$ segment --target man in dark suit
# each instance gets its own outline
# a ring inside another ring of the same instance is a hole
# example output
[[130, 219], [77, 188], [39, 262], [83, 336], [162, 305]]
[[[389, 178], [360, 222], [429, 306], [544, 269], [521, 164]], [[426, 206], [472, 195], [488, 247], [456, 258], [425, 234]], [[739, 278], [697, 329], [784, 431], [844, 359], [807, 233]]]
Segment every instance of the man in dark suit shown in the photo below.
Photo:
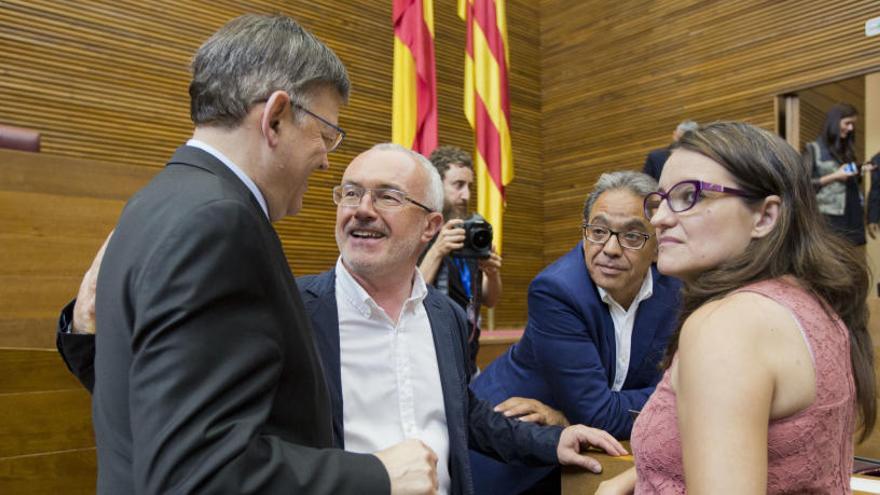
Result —
[[[650, 151], [646, 158], [643, 168], [643, 172], [658, 181], [664, 165], [670, 155], [670, 146]], [[684, 120], [677, 126], [672, 135], [672, 139], [673, 143], [677, 142], [685, 132], [697, 129], [699, 124], [691, 120]]]
[[[477, 376], [471, 386], [475, 393], [492, 404], [500, 404], [497, 409], [529, 421], [547, 422], [557, 409], [563, 414], [555, 422], [577, 422], [606, 430], [618, 438], [629, 438], [633, 422], [631, 411], [640, 411], [661, 377], [659, 365], [677, 320], [679, 284], [677, 280], [661, 275], [652, 264], [658, 250], [654, 230], [644, 215], [642, 204], [645, 195], [656, 190], [657, 182], [643, 174], [627, 171], [603, 174], [588, 197], [583, 214], [583, 239], [568, 253], [542, 271], [530, 284], [528, 300], [528, 322], [522, 339]], [[492, 486], [500, 492], [515, 493], [547, 475], [548, 469], [511, 469], [476, 453], [472, 456], [477, 490]]]
[[[438, 456], [437, 474], [441, 493], [473, 494], [468, 446], [507, 462], [536, 465], [575, 464], [590, 469], [599, 469], [596, 461], [578, 453], [585, 444], [597, 445], [613, 453], [625, 452], [609, 434], [579, 425], [563, 430], [557, 427], [540, 427], [506, 418], [472, 395], [467, 385], [467, 326], [464, 311], [450, 299], [426, 285], [415, 265], [419, 255], [441, 224], [442, 190], [439, 175], [423, 156], [396, 145], [379, 145], [357, 157], [347, 169], [341, 185], [333, 189], [337, 206], [336, 238], [341, 255], [334, 269], [298, 281], [328, 377], [336, 445], [355, 452], [371, 452], [411, 437], [427, 443]], [[60, 350], [69, 357], [73, 336], [62, 336]]]
[[[246, 15], [231, 21], [205, 42], [195, 55], [190, 89], [194, 137], [174, 153], [164, 170], [128, 202], [106, 247], [97, 280], [96, 315], [99, 332], [94, 365], [93, 419], [97, 446], [99, 493], [367, 493], [417, 485], [418, 492], [428, 492], [436, 482], [433, 452], [413, 442], [372, 455], [333, 450], [331, 403], [309, 322], [272, 223], [299, 210], [310, 173], [328, 167], [327, 156], [340, 142], [344, 133], [335, 123], [350, 90], [346, 71], [334, 53], [291, 19], [283, 16]], [[416, 473], [409, 480], [397, 477], [400, 472]]]
[[[880, 233], [880, 153], [877, 153], [870, 159], [866, 165], [873, 166], [871, 170], [871, 179], [867, 210], [867, 231], [871, 239], [876, 239], [878, 233]], [[878, 288], [878, 294], [880, 294], [880, 288]]]

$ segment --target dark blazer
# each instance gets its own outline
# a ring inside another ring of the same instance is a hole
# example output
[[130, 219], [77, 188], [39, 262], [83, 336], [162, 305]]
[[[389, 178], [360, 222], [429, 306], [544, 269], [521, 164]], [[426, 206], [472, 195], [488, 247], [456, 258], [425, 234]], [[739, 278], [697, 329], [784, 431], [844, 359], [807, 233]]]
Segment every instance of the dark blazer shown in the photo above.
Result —
[[643, 173], [651, 176], [658, 181], [665, 164], [670, 155], [670, 151], [668, 147], [650, 151], [646, 158], [643, 168]]
[[[466, 365], [468, 345], [466, 315], [451, 299], [429, 286], [424, 304], [432, 329], [440, 375], [450, 443], [449, 468], [453, 494], [474, 494], [468, 451], [468, 447], [488, 454], [493, 458], [517, 464], [540, 465], [555, 464], [560, 428], [542, 428], [508, 419], [494, 412], [489, 404], [476, 398], [468, 387], [468, 373]], [[301, 277], [297, 279], [308, 316], [314, 329], [317, 346], [325, 367], [332, 408], [334, 443], [336, 447], [344, 448], [343, 401], [340, 367], [340, 350], [337, 307], [335, 293], [335, 272], [331, 270], [318, 275]], [[59, 332], [58, 347], [68, 366], [85, 385], [89, 383], [89, 369], [91, 337]], [[72, 302], [62, 314], [62, 329], [66, 328], [73, 306]]]
[[[522, 338], [473, 380], [471, 387], [477, 395], [494, 405], [514, 396], [533, 398], [562, 411], [572, 424], [579, 423], [605, 430], [620, 439], [629, 438], [633, 422], [629, 409], [640, 411], [662, 376], [659, 366], [671, 334], [677, 322], [680, 283], [674, 279], [661, 275], [652, 266], [653, 296], [640, 303], [635, 319], [628, 372], [621, 391], [611, 391], [615, 376], [616, 360], [615, 332], [608, 306], [601, 300], [585, 266], [582, 243], [542, 271], [530, 284], [528, 295], [528, 322]], [[524, 469], [513, 470], [480, 456], [474, 456], [473, 471], [477, 473], [476, 488], [514, 482], [518, 479], [536, 480]], [[513, 485], [503, 485], [513, 491]]]
[[872, 172], [870, 189], [868, 198], [867, 219], [868, 223], [876, 223], [880, 222], [880, 152], [871, 158], [870, 163], [871, 163], [879, 168]]
[[93, 419], [98, 450], [98, 493], [345, 493], [388, 492], [389, 480], [381, 463], [375, 456], [351, 454], [332, 447], [331, 404], [310, 325], [276, 233], [250, 191], [224, 164], [200, 149], [185, 146], [178, 149], [164, 170], [128, 201], [105, 252], [98, 280], [96, 307], [97, 323], [103, 330], [97, 338], [94, 370]]

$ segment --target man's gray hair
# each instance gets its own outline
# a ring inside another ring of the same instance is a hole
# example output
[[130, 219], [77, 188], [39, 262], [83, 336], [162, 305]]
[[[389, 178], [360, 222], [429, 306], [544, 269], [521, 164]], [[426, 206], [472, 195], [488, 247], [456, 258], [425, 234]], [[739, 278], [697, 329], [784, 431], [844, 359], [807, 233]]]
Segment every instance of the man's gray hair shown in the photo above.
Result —
[[370, 150], [400, 152], [409, 156], [425, 171], [429, 178], [426, 190], [428, 197], [424, 199], [425, 205], [437, 212], [442, 212], [443, 208], [444, 192], [442, 179], [438, 171], [428, 158], [417, 152], [396, 143], [381, 143], [373, 146]]
[[615, 190], [627, 190], [640, 197], [643, 198], [648, 194], [657, 190], [658, 184], [656, 180], [650, 176], [641, 172], [627, 171], [617, 171], [602, 174], [597, 181], [586, 199], [583, 211], [583, 217], [585, 221], [589, 219], [590, 213], [593, 206], [600, 195], [605, 192]]
[[237, 126], [255, 103], [266, 100], [275, 90], [287, 91], [294, 103], [306, 106], [311, 92], [320, 87], [334, 88], [345, 103], [348, 99], [350, 84], [345, 67], [335, 53], [289, 16], [246, 14], [230, 21], [209, 38], [194, 55], [191, 66], [193, 75], [189, 88], [191, 100], [191, 118], [195, 125]]
[[685, 132], [698, 130], [699, 124], [692, 120], [684, 120], [676, 126], [676, 131], [680, 134], [684, 134]]

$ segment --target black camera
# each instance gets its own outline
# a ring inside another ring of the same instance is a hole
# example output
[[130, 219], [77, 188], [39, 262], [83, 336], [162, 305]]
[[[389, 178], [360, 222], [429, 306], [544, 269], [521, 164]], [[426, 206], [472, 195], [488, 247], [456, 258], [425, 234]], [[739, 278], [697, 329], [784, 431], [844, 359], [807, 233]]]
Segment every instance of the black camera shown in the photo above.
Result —
[[475, 213], [465, 220], [461, 226], [465, 231], [465, 238], [463, 247], [453, 252], [455, 255], [462, 258], [489, 258], [491, 252], [493, 237], [492, 226], [483, 217]]

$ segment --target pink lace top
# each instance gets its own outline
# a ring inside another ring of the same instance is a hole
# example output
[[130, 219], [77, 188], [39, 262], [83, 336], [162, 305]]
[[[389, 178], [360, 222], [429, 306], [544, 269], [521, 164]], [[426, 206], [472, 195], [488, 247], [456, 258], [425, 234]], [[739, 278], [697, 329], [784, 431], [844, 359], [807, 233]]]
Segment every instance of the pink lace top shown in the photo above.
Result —
[[[777, 279], [757, 283], [740, 289], [761, 294], [788, 308], [796, 318], [803, 330], [813, 358], [816, 380], [816, 399], [809, 407], [793, 415], [769, 422], [768, 437], [768, 494], [791, 493], [850, 493], [849, 483], [853, 459], [852, 439], [855, 426], [855, 391], [850, 358], [848, 329], [837, 316], [829, 317], [818, 300], [802, 288]], [[634, 424], [631, 441], [638, 477], [635, 493], [686, 494], [676, 408], [676, 396], [670, 385], [670, 375], [668, 369]]]

